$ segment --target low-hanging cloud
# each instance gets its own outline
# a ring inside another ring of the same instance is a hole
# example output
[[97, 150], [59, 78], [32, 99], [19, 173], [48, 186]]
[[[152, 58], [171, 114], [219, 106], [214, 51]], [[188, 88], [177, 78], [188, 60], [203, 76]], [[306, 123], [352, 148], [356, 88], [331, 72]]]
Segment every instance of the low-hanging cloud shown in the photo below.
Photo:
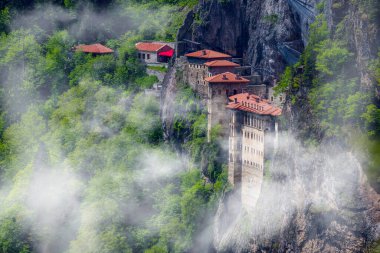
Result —
[[240, 206], [240, 196], [236, 193], [231, 193], [221, 207], [220, 212], [216, 217], [216, 245], [219, 250], [231, 249], [235, 252], [241, 252], [250, 247], [258, 247], [276, 238], [286, 230], [296, 226], [299, 237], [306, 236], [306, 227], [311, 224], [304, 224], [307, 215], [321, 215], [320, 220], [316, 223], [320, 226], [326, 226], [340, 215], [347, 233], [355, 233], [355, 228], [349, 227], [350, 214], [364, 224], [368, 221], [363, 217], [352, 212], [358, 205], [357, 195], [362, 178], [360, 165], [354, 155], [336, 143], [327, 142], [318, 147], [306, 147], [298, 140], [288, 133], [282, 133], [279, 139], [279, 146], [269, 169], [271, 176], [264, 179], [259, 195], [259, 199], [253, 210], [236, 209], [236, 206]]

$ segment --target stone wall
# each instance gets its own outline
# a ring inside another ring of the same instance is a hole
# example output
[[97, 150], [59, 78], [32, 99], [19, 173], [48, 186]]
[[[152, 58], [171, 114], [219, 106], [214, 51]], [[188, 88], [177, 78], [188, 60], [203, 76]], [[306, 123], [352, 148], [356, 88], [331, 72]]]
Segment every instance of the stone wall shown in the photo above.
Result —
[[208, 91], [206, 83], [204, 79], [209, 76], [208, 73], [208, 69], [205, 65], [201, 64], [197, 64], [189, 63], [186, 68], [187, 74], [187, 81], [190, 86], [203, 98], [207, 98], [207, 95]]
[[229, 126], [228, 113], [226, 107], [227, 103], [229, 102], [228, 97], [234, 94], [241, 93], [246, 90], [246, 84], [242, 83], [214, 83], [208, 84], [207, 82], [208, 88], [208, 102], [207, 100], [208, 108], [208, 135], [210, 138], [210, 133], [212, 128], [218, 124], [220, 124], [222, 128], [221, 136], [227, 138], [228, 136], [228, 130]]

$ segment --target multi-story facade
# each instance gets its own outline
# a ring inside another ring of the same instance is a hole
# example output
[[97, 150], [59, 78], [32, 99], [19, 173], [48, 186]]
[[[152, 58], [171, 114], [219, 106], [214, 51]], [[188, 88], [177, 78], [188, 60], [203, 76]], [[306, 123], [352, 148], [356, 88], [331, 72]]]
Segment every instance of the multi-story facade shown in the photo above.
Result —
[[230, 96], [230, 102], [227, 106], [230, 112], [229, 137], [229, 158], [228, 179], [238, 192], [241, 197], [242, 206], [248, 210], [254, 207], [259, 197], [264, 174], [266, 160], [273, 151], [276, 144], [278, 126], [275, 118], [281, 114], [282, 110], [261, 97], [247, 93], [242, 93], [236, 95]]
[[203, 98], [207, 99], [207, 86], [205, 80], [205, 78], [218, 74], [226, 72], [235, 72], [235, 68], [240, 65], [232, 62], [231, 63], [232, 56], [211, 50], [201, 50], [196, 52], [190, 53], [185, 55], [187, 60], [187, 65], [185, 69], [185, 79], [188, 84]]
[[207, 89], [207, 97], [208, 119], [208, 135], [210, 139], [210, 133], [213, 126], [220, 124], [222, 128], [221, 136], [228, 137], [228, 115], [225, 107], [229, 101], [228, 97], [245, 91], [249, 82], [250, 81], [240, 76], [230, 72], [226, 72], [205, 78], [205, 82]]

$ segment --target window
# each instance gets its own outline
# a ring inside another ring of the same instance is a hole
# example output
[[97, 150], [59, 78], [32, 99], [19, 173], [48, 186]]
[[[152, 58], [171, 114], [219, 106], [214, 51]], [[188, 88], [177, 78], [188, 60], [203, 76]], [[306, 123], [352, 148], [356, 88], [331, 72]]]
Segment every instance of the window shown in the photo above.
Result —
[[150, 54], [147, 54], [147, 58], [149, 61], [150, 57]]
[[274, 97], [272, 95], [271, 97], [271, 102], [273, 102], [274, 101]]
[[142, 54], [143, 58], [144, 60], [145, 58], [145, 54]]
[[138, 53], [138, 58], [141, 59], [141, 53]]
[[234, 95], [238, 94], [237, 93], [237, 90], [235, 88], [233, 91]]

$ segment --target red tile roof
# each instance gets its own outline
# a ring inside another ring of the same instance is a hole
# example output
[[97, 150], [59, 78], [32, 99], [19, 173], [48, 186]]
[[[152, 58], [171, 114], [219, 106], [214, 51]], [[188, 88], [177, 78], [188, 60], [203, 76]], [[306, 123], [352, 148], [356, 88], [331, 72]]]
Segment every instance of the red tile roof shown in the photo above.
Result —
[[167, 45], [167, 44], [155, 42], [138, 42], [140, 43], [136, 43], [135, 47], [136, 45], [137, 50], [141, 51], [156, 52], [162, 48], [163, 47]]
[[209, 67], [239, 67], [240, 65], [236, 63], [226, 60], [215, 60], [213, 61], [207, 62], [203, 65], [205, 65]]
[[240, 76], [230, 72], [227, 72], [220, 74], [205, 78], [205, 82], [206, 81], [210, 83], [249, 83], [250, 81]]
[[263, 115], [278, 116], [282, 114], [282, 109], [275, 106], [271, 104], [268, 100], [262, 99], [258, 96], [252, 94], [246, 93], [242, 93], [240, 94], [234, 95], [228, 98], [232, 101], [226, 107], [229, 109], [239, 110], [244, 111], [251, 112], [256, 114]]
[[75, 47], [75, 51], [78, 51], [88, 53], [105, 54], [109, 53], [113, 53], [114, 52], [113, 50], [102, 45], [98, 43], [97, 44], [85, 45], [79, 45]]
[[226, 54], [225, 54], [211, 50], [201, 50], [195, 52], [186, 54], [185, 56], [194, 58], [209, 59], [230, 58], [233, 56]]

